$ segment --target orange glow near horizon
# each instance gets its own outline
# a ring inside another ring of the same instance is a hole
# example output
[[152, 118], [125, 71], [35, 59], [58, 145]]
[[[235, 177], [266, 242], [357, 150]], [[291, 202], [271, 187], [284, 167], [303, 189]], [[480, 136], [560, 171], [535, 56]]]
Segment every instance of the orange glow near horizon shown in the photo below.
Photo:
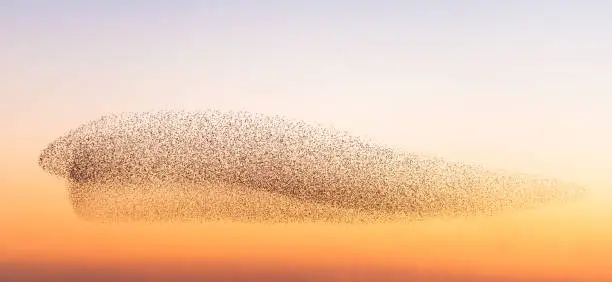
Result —
[[[265, 265], [280, 265], [325, 266], [360, 265], [371, 268], [413, 268], [443, 271], [460, 274], [511, 275], [518, 274], [533, 277], [570, 277], [587, 278], [612, 277], [612, 272], [606, 267], [612, 248], [606, 241], [612, 234], [612, 228], [596, 224], [609, 219], [609, 215], [593, 209], [596, 202], [591, 200], [527, 211], [511, 212], [490, 217], [443, 219], [430, 219], [409, 224], [336, 225], [318, 224], [275, 224], [267, 225], [224, 223], [212, 223], [100, 224], [80, 221], [70, 211], [69, 203], [59, 199], [25, 207], [14, 206], [13, 210], [21, 213], [20, 217], [1, 217], [2, 226], [11, 226], [11, 232], [0, 234], [1, 244], [0, 261], [42, 262], [123, 265], [163, 262], [172, 264], [227, 261], [231, 262], [256, 261]], [[62, 182], [56, 178], [42, 176], [42, 181], [48, 190], [63, 191]]]

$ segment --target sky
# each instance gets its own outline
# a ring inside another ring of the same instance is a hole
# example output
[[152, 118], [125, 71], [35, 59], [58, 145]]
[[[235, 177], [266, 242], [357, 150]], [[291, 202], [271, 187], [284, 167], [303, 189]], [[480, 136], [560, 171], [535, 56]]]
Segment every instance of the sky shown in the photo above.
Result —
[[[0, 233], [0, 263], [69, 264], [84, 260], [96, 264], [142, 263], [157, 259], [171, 261], [277, 261], [324, 265], [359, 264], [430, 269], [462, 274], [513, 275], [517, 273], [537, 277], [612, 278], [604, 262], [612, 258], [612, 243], [606, 242], [612, 231], [605, 223], [612, 219], [612, 147], [611, 103], [612, 73], [611, 3], [607, 1], [185, 1], [6, 1], [0, 1], [0, 152], [0, 221], [9, 231]], [[589, 199], [563, 206], [500, 215], [495, 217], [428, 221], [406, 225], [361, 226], [193, 224], [103, 225], [80, 222], [72, 212], [66, 194], [65, 182], [42, 171], [36, 164], [40, 151], [51, 141], [85, 122], [110, 113], [169, 109], [202, 110], [244, 110], [267, 114], [277, 114], [314, 123], [328, 124], [404, 151], [419, 152], [492, 167], [555, 177], [589, 186]]]

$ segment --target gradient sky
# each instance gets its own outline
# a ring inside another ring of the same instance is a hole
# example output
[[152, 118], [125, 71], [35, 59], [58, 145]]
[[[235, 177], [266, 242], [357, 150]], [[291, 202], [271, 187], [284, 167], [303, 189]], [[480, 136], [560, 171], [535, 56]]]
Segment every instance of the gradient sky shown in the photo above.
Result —
[[[115, 261], [114, 251], [135, 262], [152, 257], [183, 259], [205, 256], [210, 259], [255, 258], [325, 262], [363, 260], [384, 265], [406, 265], [445, 269], [465, 273], [518, 273], [612, 278], [612, 271], [601, 268], [612, 258], [612, 227], [606, 227], [612, 218], [612, 97], [612, 3], [606, 1], [177, 1], [20, 1], [0, 1], [0, 127], [0, 223], [10, 231], [0, 233], [0, 259], [8, 261], [60, 261], [81, 259]], [[569, 205], [490, 218], [450, 221], [430, 221], [407, 226], [332, 227], [328, 226], [178, 225], [105, 226], [82, 223], [72, 214], [63, 182], [43, 172], [36, 163], [39, 152], [49, 142], [82, 123], [108, 113], [164, 109], [204, 110], [209, 108], [254, 111], [329, 124], [401, 149], [570, 180], [592, 188], [589, 200]]]

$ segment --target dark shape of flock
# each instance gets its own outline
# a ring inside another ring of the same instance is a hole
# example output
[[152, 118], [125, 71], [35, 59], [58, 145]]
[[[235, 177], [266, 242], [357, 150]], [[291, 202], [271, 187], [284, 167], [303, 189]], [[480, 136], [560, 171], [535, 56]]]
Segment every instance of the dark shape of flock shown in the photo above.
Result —
[[507, 209], [534, 207], [545, 202], [568, 199], [583, 192], [582, 188], [550, 179], [491, 171], [478, 167], [404, 153], [362, 140], [340, 131], [279, 117], [237, 112], [206, 111], [202, 112], [158, 112], [112, 115], [87, 123], [54, 141], [41, 153], [39, 162], [43, 169], [68, 180], [71, 201], [78, 216], [95, 221], [176, 220], [263, 222], [378, 222], [419, 219], [425, 217], [488, 214]]

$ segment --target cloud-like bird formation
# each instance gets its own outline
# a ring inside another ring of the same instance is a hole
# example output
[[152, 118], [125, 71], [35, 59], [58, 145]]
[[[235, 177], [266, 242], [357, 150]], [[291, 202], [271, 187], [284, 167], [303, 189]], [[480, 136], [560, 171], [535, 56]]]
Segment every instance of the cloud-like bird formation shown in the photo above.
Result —
[[83, 125], [54, 141], [41, 152], [39, 163], [43, 169], [68, 180], [71, 200], [77, 214], [87, 219], [103, 221], [130, 220], [231, 220], [247, 222], [297, 222], [312, 221], [335, 222], [373, 222], [413, 219], [427, 217], [485, 214], [510, 208], [530, 208], [549, 201], [566, 199], [578, 195], [582, 188], [555, 180], [488, 170], [483, 168], [405, 153], [365, 141], [341, 131], [275, 116], [267, 116], [242, 112], [185, 112], [167, 111], [110, 115]]

